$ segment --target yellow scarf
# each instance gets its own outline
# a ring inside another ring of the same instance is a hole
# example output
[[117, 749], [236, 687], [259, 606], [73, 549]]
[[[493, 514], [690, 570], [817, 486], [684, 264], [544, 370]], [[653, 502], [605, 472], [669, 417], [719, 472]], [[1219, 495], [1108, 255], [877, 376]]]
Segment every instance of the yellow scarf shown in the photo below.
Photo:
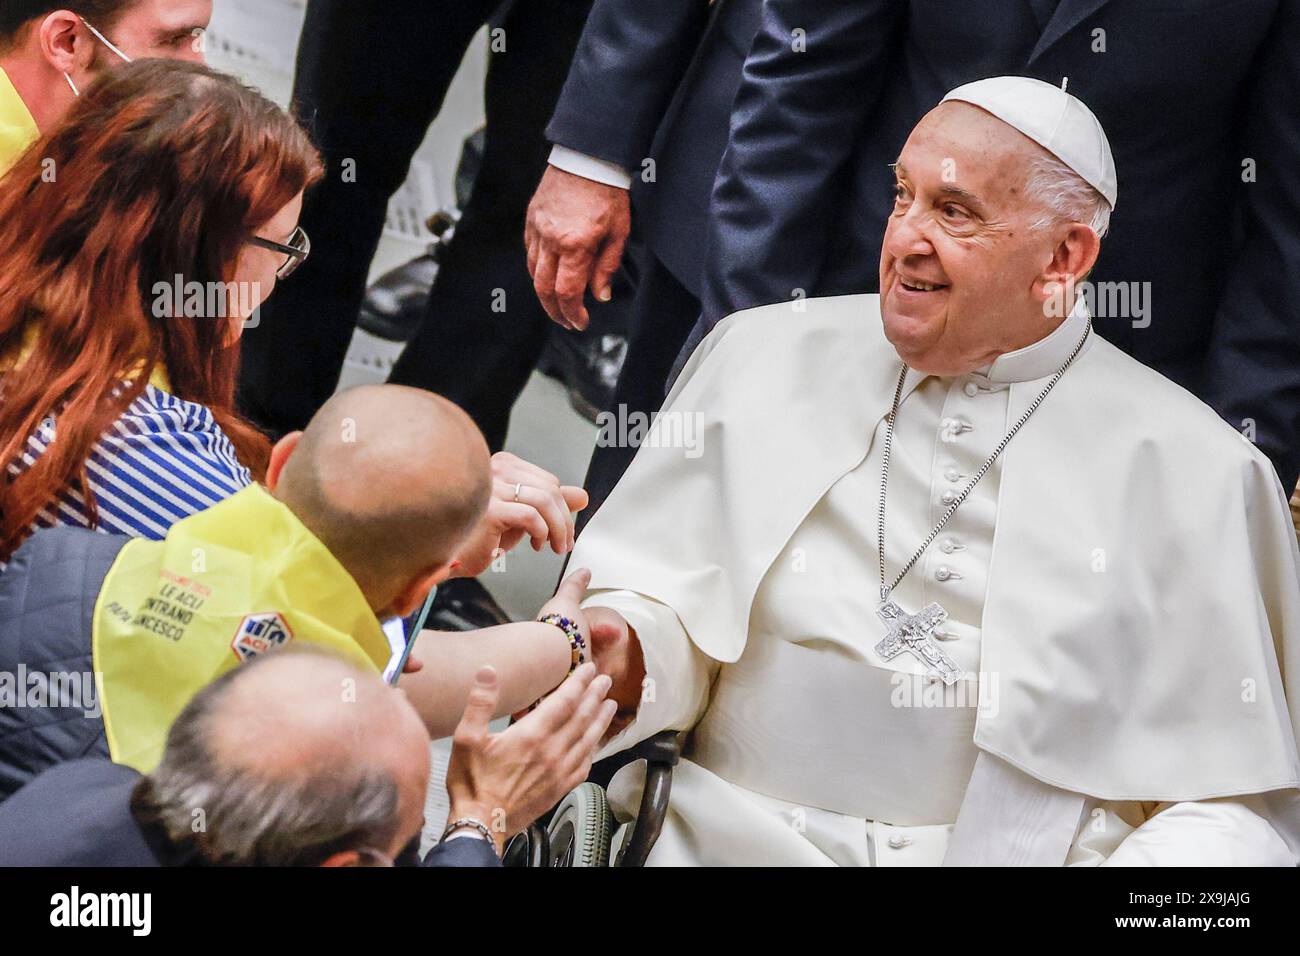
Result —
[[379, 622], [354, 580], [317, 538], [287, 508], [258, 486], [251, 486], [211, 508], [175, 524], [163, 541], [134, 540], [125, 546], [106, 577], [96, 603], [92, 635], [95, 670], [100, 680], [100, 699], [111, 758], [147, 774], [160, 762], [167, 730], [193, 695], [210, 681], [253, 656], [298, 640], [331, 648], [364, 667], [381, 673], [390, 659], [390, 647]]
[[7, 172], [22, 154], [39, 136], [39, 131], [29, 111], [4, 71], [0, 68], [0, 176]]

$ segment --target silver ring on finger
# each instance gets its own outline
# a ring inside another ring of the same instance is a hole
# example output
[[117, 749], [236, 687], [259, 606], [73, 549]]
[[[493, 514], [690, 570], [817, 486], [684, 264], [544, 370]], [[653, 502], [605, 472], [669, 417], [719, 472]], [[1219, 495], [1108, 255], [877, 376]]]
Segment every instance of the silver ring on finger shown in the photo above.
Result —
[[515, 485], [514, 493], [512, 501], [515, 502], [519, 502], [521, 490], [523, 486], [521, 481]]

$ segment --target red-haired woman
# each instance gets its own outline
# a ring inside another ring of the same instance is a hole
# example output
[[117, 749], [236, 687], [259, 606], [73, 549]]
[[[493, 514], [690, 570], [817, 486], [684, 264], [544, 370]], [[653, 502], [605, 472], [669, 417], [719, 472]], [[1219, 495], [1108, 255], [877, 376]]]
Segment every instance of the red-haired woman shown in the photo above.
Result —
[[196, 65], [155, 60], [123, 65], [85, 92], [62, 124], [37, 143], [0, 182], [0, 460], [9, 464], [0, 478], [0, 561], [5, 561], [35, 528], [65, 524], [160, 539], [173, 523], [228, 496], [264, 474], [270, 443], [234, 410], [239, 335], [273, 287], [305, 258], [310, 246], [297, 224], [303, 192], [321, 173], [318, 156], [301, 128], [279, 108], [235, 80]]

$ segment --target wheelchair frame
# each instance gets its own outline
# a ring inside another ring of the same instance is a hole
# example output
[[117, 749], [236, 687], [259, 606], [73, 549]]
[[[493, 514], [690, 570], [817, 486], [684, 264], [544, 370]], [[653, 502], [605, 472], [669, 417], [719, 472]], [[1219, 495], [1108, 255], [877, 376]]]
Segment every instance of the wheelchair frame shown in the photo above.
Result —
[[[616, 858], [608, 864], [615, 867], [643, 867], [662, 830], [671, 794], [672, 774], [681, 754], [683, 734], [676, 731], [664, 731], [617, 755], [622, 759], [620, 766], [642, 758], [647, 761], [646, 779], [630, 836], [622, 843]], [[505, 865], [517, 867], [560, 867], [571, 865], [571, 860], [557, 858], [553, 852], [551, 831], [547, 823], [537, 821], [510, 841], [505, 852]]]

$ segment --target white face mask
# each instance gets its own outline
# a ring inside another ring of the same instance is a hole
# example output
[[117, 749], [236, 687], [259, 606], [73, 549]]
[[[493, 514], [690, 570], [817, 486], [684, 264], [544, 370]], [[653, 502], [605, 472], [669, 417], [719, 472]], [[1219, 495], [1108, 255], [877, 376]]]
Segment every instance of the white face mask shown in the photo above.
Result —
[[[84, 18], [79, 17], [82, 23], [92, 35], [112, 52], [126, 63], [133, 62], [131, 58], [121, 50]], [[65, 73], [65, 78], [75, 96], [80, 97], [79, 90], [69, 74]]]

